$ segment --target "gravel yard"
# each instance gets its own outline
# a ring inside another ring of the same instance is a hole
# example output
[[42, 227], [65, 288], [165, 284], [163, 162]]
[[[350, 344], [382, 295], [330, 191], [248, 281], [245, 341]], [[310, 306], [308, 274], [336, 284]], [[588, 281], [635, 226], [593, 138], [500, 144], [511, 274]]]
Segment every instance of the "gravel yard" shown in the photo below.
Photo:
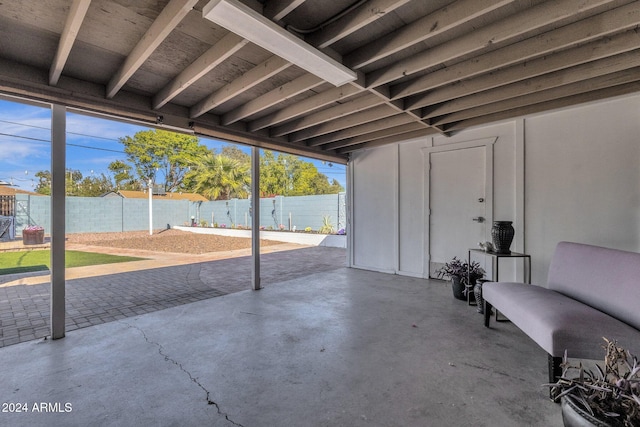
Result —
[[[151, 237], [147, 231], [121, 232], [89, 233], [67, 234], [66, 239], [67, 243], [74, 243], [128, 249], [146, 250], [160, 252], [174, 252], [196, 254], [250, 248], [252, 239], [246, 238], [228, 237], [215, 235], [199, 234], [170, 229], [155, 231]], [[276, 245], [283, 243], [269, 240], [261, 240], [259, 245], [264, 246]]]

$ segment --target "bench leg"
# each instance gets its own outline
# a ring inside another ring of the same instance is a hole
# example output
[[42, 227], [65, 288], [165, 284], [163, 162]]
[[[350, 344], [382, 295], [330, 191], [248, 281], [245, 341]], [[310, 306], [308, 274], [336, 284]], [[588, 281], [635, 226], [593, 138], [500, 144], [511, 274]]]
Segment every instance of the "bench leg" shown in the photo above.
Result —
[[488, 328], [490, 323], [490, 319], [492, 311], [492, 306], [488, 301], [484, 300], [484, 326]]
[[[562, 369], [561, 364], [564, 358], [560, 357], [554, 357], [548, 354], [549, 383], [553, 383], [557, 382], [562, 375]], [[557, 403], [559, 402], [557, 396], [558, 392], [550, 388], [549, 396], [551, 400]]]

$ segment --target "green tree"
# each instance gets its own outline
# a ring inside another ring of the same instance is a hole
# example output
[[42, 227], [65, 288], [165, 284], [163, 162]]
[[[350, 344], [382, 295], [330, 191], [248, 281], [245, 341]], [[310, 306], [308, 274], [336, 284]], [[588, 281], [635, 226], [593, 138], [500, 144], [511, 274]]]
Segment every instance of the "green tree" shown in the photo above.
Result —
[[198, 137], [162, 130], [149, 130], [137, 132], [133, 137], [127, 136], [120, 139], [127, 157], [126, 162], [118, 161], [130, 165], [130, 169], [123, 168], [121, 164], [113, 163], [108, 167], [116, 173], [116, 182], [133, 184], [131, 180], [146, 183], [149, 178], [153, 178], [157, 184], [162, 184], [167, 192], [191, 189], [185, 187], [185, 182], [190, 182], [187, 176], [192, 173], [191, 166], [196, 164], [198, 159], [210, 152], [208, 148], [200, 143]]
[[[83, 174], [78, 170], [67, 169], [65, 175], [65, 195], [70, 196], [97, 197], [115, 189], [114, 185], [111, 179], [103, 173], [97, 176], [93, 176], [83, 177]], [[34, 175], [38, 178], [38, 183], [35, 189], [35, 192], [46, 195], [51, 195], [51, 173], [47, 170], [39, 171]]]
[[219, 154], [208, 153], [199, 160], [194, 170], [195, 191], [213, 200], [227, 200], [233, 198], [247, 198], [250, 184], [250, 170], [247, 164], [243, 164], [236, 160]]
[[35, 188], [34, 191], [37, 193], [45, 195], [51, 195], [51, 174], [49, 170], [45, 170], [43, 171], [39, 171], [34, 174], [38, 179], [38, 183]]
[[132, 167], [123, 161], [117, 160], [108, 165], [108, 169], [113, 173], [114, 177], [115, 185], [118, 190], [129, 190], [140, 191], [143, 187], [140, 181], [132, 173]]
[[316, 167], [312, 162], [305, 161], [294, 155], [281, 153], [276, 154], [266, 149], [260, 159], [260, 190], [262, 195], [273, 195], [294, 196], [324, 194], [333, 194], [338, 193], [344, 190], [340, 184], [335, 180], [330, 184], [327, 176], [319, 172]]
[[236, 160], [242, 164], [246, 164], [250, 166], [251, 155], [246, 153], [240, 149], [235, 145], [224, 145], [221, 150], [221, 154], [226, 157]]
[[82, 178], [76, 185], [77, 189], [77, 196], [88, 197], [99, 197], [110, 191], [115, 191], [116, 189], [111, 179], [102, 172], [100, 175], [94, 176], [93, 175]]

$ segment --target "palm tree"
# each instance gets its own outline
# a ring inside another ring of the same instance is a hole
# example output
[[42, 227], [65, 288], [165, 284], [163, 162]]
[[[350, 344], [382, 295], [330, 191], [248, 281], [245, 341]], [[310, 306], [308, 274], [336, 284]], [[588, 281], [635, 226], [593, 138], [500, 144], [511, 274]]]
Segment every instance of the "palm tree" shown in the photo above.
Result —
[[195, 184], [195, 191], [212, 200], [227, 200], [231, 198], [246, 198], [250, 192], [248, 191], [251, 181], [250, 170], [248, 165], [241, 163], [234, 159], [225, 156], [208, 153], [200, 159], [196, 167]]

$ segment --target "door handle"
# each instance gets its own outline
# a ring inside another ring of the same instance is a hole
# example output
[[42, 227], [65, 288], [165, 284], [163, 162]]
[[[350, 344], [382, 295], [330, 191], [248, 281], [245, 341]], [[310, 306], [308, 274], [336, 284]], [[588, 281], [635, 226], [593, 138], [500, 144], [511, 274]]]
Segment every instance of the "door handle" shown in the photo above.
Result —
[[478, 217], [472, 218], [472, 220], [479, 223], [483, 223], [485, 220], [485, 218], [480, 216]]

